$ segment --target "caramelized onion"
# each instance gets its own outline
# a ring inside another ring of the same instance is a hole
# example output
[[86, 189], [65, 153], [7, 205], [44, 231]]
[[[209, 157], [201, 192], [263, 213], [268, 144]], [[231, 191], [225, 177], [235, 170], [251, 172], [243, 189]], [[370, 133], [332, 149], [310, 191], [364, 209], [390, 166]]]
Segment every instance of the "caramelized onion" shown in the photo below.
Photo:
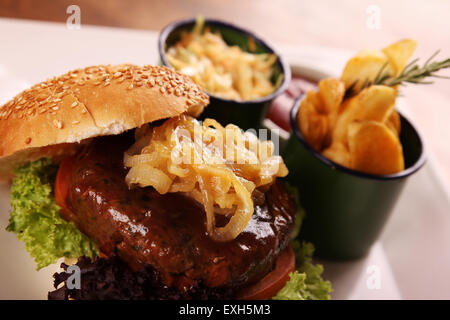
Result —
[[[158, 127], [151, 128], [147, 126], [136, 130], [136, 143], [124, 154], [124, 165], [131, 168], [125, 179], [128, 185], [137, 185], [141, 187], [152, 186], [161, 194], [169, 192], [183, 192], [203, 205], [206, 215], [206, 225], [208, 234], [217, 241], [228, 241], [237, 237], [244, 229], [250, 220], [254, 210], [253, 196], [260, 201], [264, 194], [258, 189], [267, 188], [278, 177], [287, 176], [287, 169], [281, 157], [273, 155], [274, 146], [271, 141], [259, 141], [256, 136], [250, 133], [243, 133], [237, 126], [231, 125], [224, 127], [212, 119], [206, 119], [203, 124], [185, 114], [168, 120]], [[216, 214], [224, 215], [230, 219], [224, 227], [216, 227]]]

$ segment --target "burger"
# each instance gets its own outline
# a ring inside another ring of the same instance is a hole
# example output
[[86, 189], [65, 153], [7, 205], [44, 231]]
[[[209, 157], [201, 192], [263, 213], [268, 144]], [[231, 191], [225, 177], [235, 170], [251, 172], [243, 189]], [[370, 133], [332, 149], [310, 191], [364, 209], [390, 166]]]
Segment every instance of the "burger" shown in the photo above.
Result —
[[281, 180], [288, 173], [281, 157], [275, 155], [272, 141], [263, 141], [231, 124], [224, 127], [213, 119], [195, 120], [209, 102], [208, 96], [187, 77], [165, 67], [124, 65], [100, 65], [72, 71], [38, 84], [19, 94], [0, 109], [0, 178], [11, 180], [11, 210], [8, 231], [14, 232], [36, 262], [38, 270], [65, 257], [61, 272], [54, 274], [54, 291], [48, 293], [49, 299], [282, 299], [329, 299], [330, 283], [321, 279], [322, 267], [311, 263], [312, 245], [294, 240], [301, 220], [300, 210], [294, 191]]

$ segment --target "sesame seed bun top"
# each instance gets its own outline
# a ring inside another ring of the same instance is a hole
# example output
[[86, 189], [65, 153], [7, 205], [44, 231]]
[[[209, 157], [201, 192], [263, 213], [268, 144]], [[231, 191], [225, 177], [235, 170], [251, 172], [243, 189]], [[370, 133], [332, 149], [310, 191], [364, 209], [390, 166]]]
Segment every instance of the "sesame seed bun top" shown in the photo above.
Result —
[[46, 156], [57, 159], [76, 151], [80, 144], [86, 139], [98, 136], [119, 134], [123, 132], [157, 120], [174, 117], [185, 112], [197, 117], [209, 102], [208, 96], [202, 92], [200, 88], [187, 77], [165, 67], [124, 65], [115, 66], [101, 65], [71, 71], [61, 76], [53, 78], [38, 84], [24, 91], [0, 108], [0, 179], [11, 178], [13, 170], [19, 165]]

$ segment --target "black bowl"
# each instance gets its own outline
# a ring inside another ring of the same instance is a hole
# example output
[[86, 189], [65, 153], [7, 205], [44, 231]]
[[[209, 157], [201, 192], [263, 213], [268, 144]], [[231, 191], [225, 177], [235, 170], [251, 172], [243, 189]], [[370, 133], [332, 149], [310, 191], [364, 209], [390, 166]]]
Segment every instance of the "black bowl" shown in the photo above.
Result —
[[[279, 76], [283, 76], [281, 83], [275, 91], [269, 95], [253, 100], [242, 101], [218, 97], [213, 94], [206, 92], [210, 97], [210, 104], [201, 115], [200, 119], [209, 118], [214, 118], [224, 125], [231, 123], [238, 125], [245, 130], [251, 128], [259, 128], [269, 106], [272, 101], [286, 90], [291, 78], [291, 71], [289, 66], [281, 56], [269, 45], [263, 40], [253, 33], [226, 22], [210, 19], [205, 19], [205, 26], [207, 26], [214, 32], [219, 32], [227, 44], [239, 46], [242, 50], [254, 53], [272, 53], [276, 55], [277, 59], [271, 81], [275, 84]], [[165, 27], [159, 35], [158, 46], [161, 62], [163, 65], [171, 67], [166, 57], [166, 50], [180, 40], [182, 32], [192, 30], [196, 23], [196, 18], [191, 18], [172, 23]], [[249, 39], [252, 39], [255, 45], [255, 50], [251, 51], [249, 48]]]
[[400, 138], [403, 148], [405, 163], [405, 169], [398, 173], [386, 175], [376, 175], [353, 170], [345, 167], [332, 161], [316, 151], [307, 143], [297, 125], [297, 117], [303, 95], [296, 100], [290, 114], [292, 133], [282, 156], [289, 170], [288, 180], [299, 189], [300, 201], [306, 212], [306, 217], [304, 221], [300, 235], [304, 240], [311, 241], [316, 247], [318, 256], [330, 259], [355, 259], [366, 255], [383, 230], [407, 180], [425, 164], [425, 154], [423, 142], [419, 134], [412, 124], [400, 113], [401, 125]]

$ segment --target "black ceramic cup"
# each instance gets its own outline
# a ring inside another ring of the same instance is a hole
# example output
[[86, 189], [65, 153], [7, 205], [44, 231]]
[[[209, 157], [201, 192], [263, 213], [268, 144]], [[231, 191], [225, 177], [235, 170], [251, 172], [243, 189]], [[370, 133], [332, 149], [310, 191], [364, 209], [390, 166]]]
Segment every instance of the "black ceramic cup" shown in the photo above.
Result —
[[[205, 26], [209, 27], [213, 32], [219, 32], [227, 44], [232, 45], [237, 45], [244, 51], [255, 53], [272, 53], [277, 56], [277, 60], [274, 66], [272, 79], [271, 80], [274, 85], [279, 81], [278, 78], [282, 77], [280, 84], [272, 94], [257, 99], [244, 101], [228, 99], [218, 97], [213, 94], [206, 92], [210, 97], [210, 103], [201, 114], [200, 119], [213, 118], [220, 122], [223, 125], [232, 123], [240, 127], [245, 130], [252, 128], [260, 128], [263, 119], [270, 104], [274, 99], [285, 91], [291, 79], [291, 74], [290, 67], [276, 51], [263, 40], [251, 32], [243, 29], [232, 24], [216, 20], [209, 19], [205, 19]], [[175, 22], [168, 25], [161, 31], [158, 42], [158, 47], [161, 63], [166, 66], [170, 67], [166, 54], [167, 49], [179, 41], [182, 32], [191, 31], [196, 22], [196, 18], [192, 18]], [[252, 51], [249, 47], [250, 43], [254, 44]]]
[[283, 157], [289, 170], [288, 180], [299, 189], [301, 203], [307, 213], [300, 234], [301, 238], [312, 242], [316, 247], [317, 256], [328, 259], [353, 259], [365, 256], [379, 236], [388, 219], [395, 204], [398, 200], [407, 179], [424, 165], [425, 161], [424, 149], [421, 137], [409, 121], [400, 114], [401, 122], [401, 129], [400, 138], [403, 148], [405, 163], [405, 170], [395, 174], [385, 175], [373, 175], [349, 169], [330, 160], [314, 150], [305, 140], [297, 125], [297, 116], [302, 96], [296, 100], [290, 114], [290, 119], [292, 134], [283, 153]]

